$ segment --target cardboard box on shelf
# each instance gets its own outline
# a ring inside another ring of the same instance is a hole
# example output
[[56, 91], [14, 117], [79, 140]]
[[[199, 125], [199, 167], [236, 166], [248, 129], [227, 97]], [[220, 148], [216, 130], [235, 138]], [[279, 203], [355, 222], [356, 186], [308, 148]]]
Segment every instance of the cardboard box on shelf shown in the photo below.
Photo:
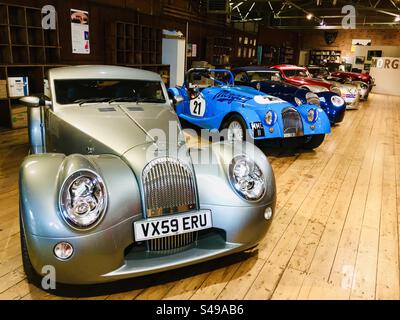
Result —
[[28, 96], [29, 94], [29, 88], [28, 77], [24, 76], [22, 77], [9, 77], [8, 80], [9, 97], [19, 97]]
[[0, 80], [0, 99], [4, 99], [8, 98], [7, 89], [7, 81], [5, 80]]
[[24, 128], [28, 126], [28, 118], [27, 107], [22, 105], [15, 105], [11, 107], [11, 121], [12, 127], [13, 129]]

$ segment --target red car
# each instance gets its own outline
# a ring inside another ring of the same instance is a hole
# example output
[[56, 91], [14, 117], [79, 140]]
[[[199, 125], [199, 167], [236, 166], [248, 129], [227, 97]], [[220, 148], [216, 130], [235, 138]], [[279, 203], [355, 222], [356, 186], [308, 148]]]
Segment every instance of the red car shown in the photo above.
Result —
[[277, 65], [271, 68], [279, 70], [282, 78], [288, 83], [299, 87], [306, 88], [315, 93], [323, 91], [332, 91], [340, 96], [341, 94], [340, 89], [336, 87], [329, 82], [319, 79], [312, 78], [311, 74], [308, 71], [305, 67], [301, 67], [292, 65], [281, 64], [283, 65]]
[[374, 80], [369, 74], [365, 73], [360, 73], [348, 72], [339, 71], [331, 73], [332, 76], [342, 78], [350, 79], [353, 81], [362, 81], [366, 83], [370, 86], [370, 88], [371, 90], [374, 85]]
[[345, 71], [341, 71], [341, 67], [342, 68], [346, 67], [342, 64], [334, 63], [328, 63], [326, 65], [331, 73], [331, 76], [346, 79], [350, 79], [353, 81], [361, 81], [367, 83], [369, 86], [369, 90], [371, 90], [374, 85], [374, 79], [367, 73], [358, 73]]

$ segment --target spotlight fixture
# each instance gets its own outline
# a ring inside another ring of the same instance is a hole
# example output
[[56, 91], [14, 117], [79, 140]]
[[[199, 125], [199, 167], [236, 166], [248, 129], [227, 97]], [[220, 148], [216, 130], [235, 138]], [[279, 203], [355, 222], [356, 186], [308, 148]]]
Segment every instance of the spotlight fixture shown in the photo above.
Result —
[[397, 15], [394, 20], [395, 22], [399, 22], [400, 20], [400, 16], [398, 15]]
[[312, 13], [308, 13], [306, 17], [309, 21], [310, 20], [313, 18], [313, 14]]

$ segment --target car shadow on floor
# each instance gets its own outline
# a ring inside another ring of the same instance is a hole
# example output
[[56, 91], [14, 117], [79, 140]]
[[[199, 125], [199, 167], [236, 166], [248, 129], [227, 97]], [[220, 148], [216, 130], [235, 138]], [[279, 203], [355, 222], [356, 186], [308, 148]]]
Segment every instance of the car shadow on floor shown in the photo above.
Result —
[[247, 259], [258, 256], [258, 249], [251, 252], [244, 252], [238, 253], [193, 265], [167, 271], [150, 275], [138, 277], [101, 284], [85, 285], [75, 285], [57, 284], [56, 289], [47, 291], [49, 293], [58, 296], [70, 298], [87, 298], [99, 296], [109, 295], [144, 289], [177, 281], [198, 275], [211, 272], [222, 268], [226, 268], [234, 264], [246, 261]]

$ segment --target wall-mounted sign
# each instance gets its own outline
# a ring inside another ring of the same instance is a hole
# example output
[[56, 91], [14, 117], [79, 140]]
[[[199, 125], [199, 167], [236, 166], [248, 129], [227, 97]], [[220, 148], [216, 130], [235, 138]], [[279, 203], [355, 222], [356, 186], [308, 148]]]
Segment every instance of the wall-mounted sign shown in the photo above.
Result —
[[381, 58], [372, 58], [370, 69], [371, 76], [375, 79], [375, 83], [374, 92], [384, 94], [395, 95], [400, 96], [400, 86], [398, 85], [400, 82], [400, 58], [394, 57], [383, 57]]
[[373, 58], [372, 60], [371, 67], [381, 69], [392, 69], [396, 70], [399, 69], [400, 61], [400, 59], [398, 58]]
[[72, 48], [72, 52], [76, 54], [90, 54], [89, 26], [89, 13], [86, 11], [72, 9], [70, 10], [71, 16], [71, 32]]

